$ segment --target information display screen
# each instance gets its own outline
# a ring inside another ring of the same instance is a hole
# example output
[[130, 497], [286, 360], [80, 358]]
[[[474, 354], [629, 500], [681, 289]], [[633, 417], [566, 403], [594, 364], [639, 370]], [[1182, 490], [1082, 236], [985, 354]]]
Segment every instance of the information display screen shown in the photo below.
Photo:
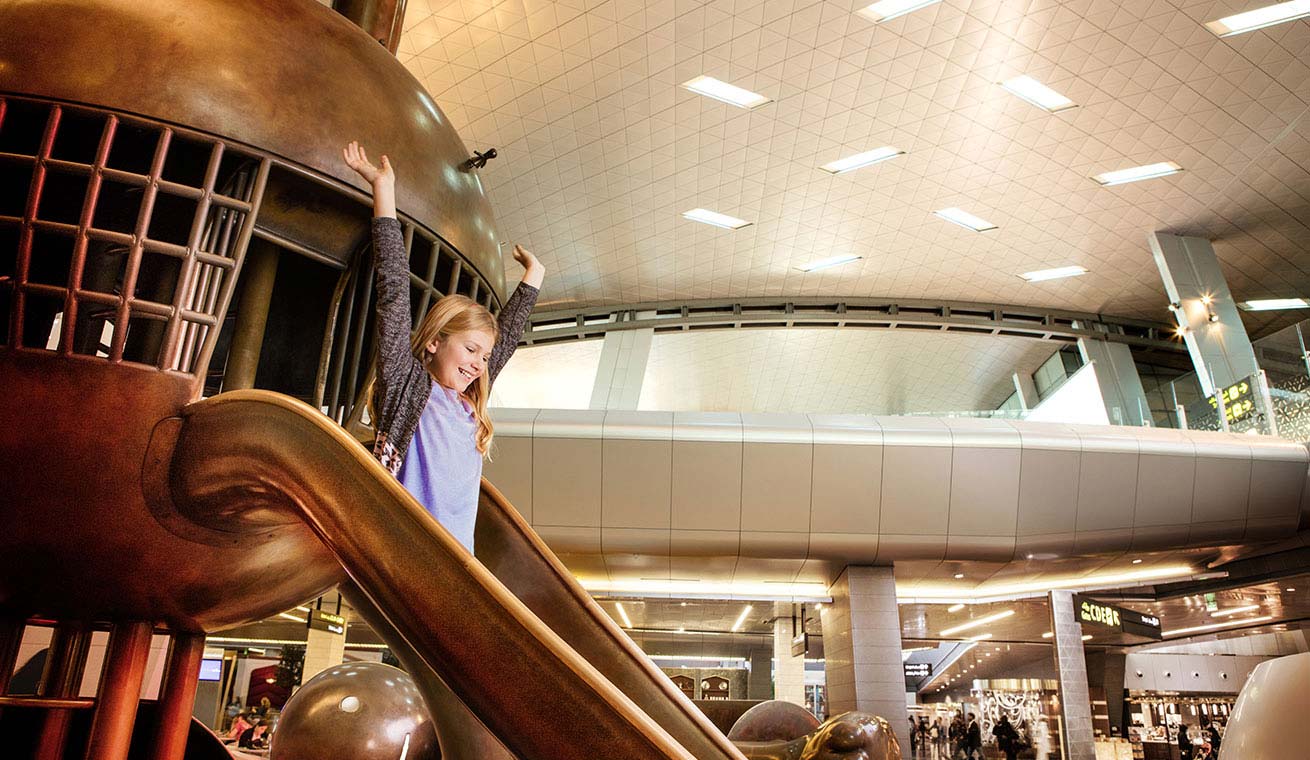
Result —
[[345, 621], [344, 617], [319, 610], [311, 610], [308, 619], [308, 628], [313, 629], [327, 631], [336, 634], [344, 634], [345, 630]]
[[923, 662], [911, 663], [907, 662], [903, 664], [905, 678], [922, 678], [931, 677], [933, 672], [932, 663], [928, 662]]
[[202, 659], [198, 680], [203, 681], [220, 681], [222, 673], [222, 659]]

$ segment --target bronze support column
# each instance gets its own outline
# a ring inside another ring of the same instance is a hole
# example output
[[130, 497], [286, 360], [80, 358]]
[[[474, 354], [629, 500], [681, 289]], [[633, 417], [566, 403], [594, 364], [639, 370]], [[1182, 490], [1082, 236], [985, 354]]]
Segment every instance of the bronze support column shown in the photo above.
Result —
[[[90, 628], [83, 623], [64, 623], [56, 627], [48, 652], [46, 663], [37, 690], [37, 696], [55, 698], [73, 698], [78, 696], [87, 658], [90, 642]], [[42, 728], [34, 757], [40, 760], [59, 760], [63, 757], [72, 713], [67, 709], [51, 708], [45, 712]]]
[[333, 0], [332, 8], [352, 21], [385, 47], [394, 55], [397, 51], [402, 29], [406, 4], [406, 0]]
[[173, 635], [168, 654], [165, 672], [158, 699], [158, 710], [154, 741], [151, 748], [150, 760], [180, 760], [184, 757], [204, 649], [205, 635], [200, 633], [178, 633]]
[[0, 619], [0, 697], [7, 694], [10, 681], [17, 666], [17, 658], [20, 648], [25, 628], [25, 621], [17, 618]]
[[152, 629], [150, 624], [144, 621], [119, 624], [112, 630], [96, 697], [96, 704], [85, 759], [90, 760], [124, 760], [128, 753], [151, 642]]
[[223, 391], [253, 388], [259, 363], [272, 294], [277, 271], [279, 251], [273, 244], [255, 238], [250, 243], [242, 269], [240, 286], [241, 290], [236, 319], [223, 385]]

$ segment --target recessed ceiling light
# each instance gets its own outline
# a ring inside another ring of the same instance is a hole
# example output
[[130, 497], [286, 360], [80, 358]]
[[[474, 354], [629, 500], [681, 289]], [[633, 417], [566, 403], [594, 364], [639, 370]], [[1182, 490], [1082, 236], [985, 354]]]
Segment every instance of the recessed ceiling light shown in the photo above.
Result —
[[684, 217], [690, 220], [701, 222], [725, 229], [738, 229], [749, 226], [751, 222], [702, 208], [696, 208], [683, 213]]
[[1167, 631], [1162, 631], [1162, 636], [1171, 636], [1197, 632], [1232, 626], [1243, 625], [1271, 620], [1273, 616], [1259, 616], [1245, 619], [1232, 620], [1222, 623], [1217, 623]]
[[1285, 588], [1286, 593], [1287, 592], [1294, 592], [1297, 590], [1296, 589], [1292, 587], [1289, 587]]
[[1220, 610], [1211, 613], [1211, 618], [1218, 618], [1259, 609], [1259, 604], [1253, 604]]
[[1001, 86], [1013, 94], [1036, 106], [1053, 113], [1078, 106], [1072, 100], [1026, 75], [1022, 75], [1002, 82]]
[[1258, 311], [1288, 309], [1298, 309], [1310, 307], [1310, 302], [1302, 298], [1285, 298], [1281, 299], [1269, 299], [1245, 301], [1238, 304], [1240, 308], [1250, 311]]
[[1140, 558], [1136, 558], [1131, 561], [1131, 564], [1135, 565], [1140, 564], [1144, 561]]
[[851, 254], [831, 257], [815, 261], [796, 267], [799, 271], [808, 272], [814, 272], [852, 262], [861, 259], [861, 256]]
[[1014, 609], [1009, 609], [973, 620], [963, 624], [946, 629], [940, 632], [940, 636], [949, 636], [956, 633], [974, 628], [1009, 617], [1014, 614]]
[[1094, 637], [1093, 636], [1088, 634], [1085, 634], [1081, 636], [1081, 640], [1085, 642], [1090, 640]]
[[1038, 282], [1077, 276], [1087, 273], [1088, 270], [1083, 267], [1074, 265], [1062, 267], [1028, 272], [1018, 275], [1023, 279], [1029, 282]]
[[881, 23], [936, 3], [941, 0], [881, 0], [857, 11], [858, 14], [876, 23]]
[[962, 579], [966, 576], [962, 573], [955, 573], [953, 577], [956, 579]]
[[954, 613], [960, 611], [966, 606], [962, 603], [958, 603], [948, 607], [948, 613]]
[[1174, 162], [1160, 162], [1152, 164], [1101, 173], [1091, 177], [1103, 186], [1111, 186], [1167, 176], [1180, 172], [1182, 168]]
[[833, 174], [840, 174], [861, 168], [902, 155], [906, 152], [890, 146], [885, 146], [871, 150], [859, 153], [824, 164], [819, 168]]
[[1041, 636], [1045, 639], [1053, 638], [1054, 634], [1050, 631], [1046, 632], [1044, 632]]
[[997, 229], [996, 225], [955, 207], [950, 207], [933, 212], [936, 216], [965, 228], [980, 232]]
[[1292, 0], [1232, 15], [1207, 23], [1206, 27], [1219, 36], [1223, 37], [1251, 31], [1304, 17], [1310, 14], [1310, 0]]
[[738, 631], [744, 622], [747, 616], [752, 611], [752, 605], [746, 605], [743, 609], [734, 623], [731, 629], [732, 633]]
[[750, 91], [708, 76], [699, 76], [682, 84], [686, 89], [728, 104], [747, 109], [753, 109], [773, 101], [769, 97]]

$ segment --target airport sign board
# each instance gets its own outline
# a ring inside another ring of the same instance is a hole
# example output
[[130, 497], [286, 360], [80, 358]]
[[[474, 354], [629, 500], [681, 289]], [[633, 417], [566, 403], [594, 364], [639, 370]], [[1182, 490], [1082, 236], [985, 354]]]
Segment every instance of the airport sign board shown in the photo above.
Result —
[[933, 675], [932, 662], [903, 662], [904, 674], [905, 678], [918, 679], [930, 677]]
[[333, 614], [320, 610], [311, 610], [308, 619], [308, 626], [310, 629], [321, 630], [336, 634], [344, 634], [345, 630], [345, 620], [342, 616]]
[[1100, 626], [1143, 637], [1158, 639], [1162, 638], [1161, 626], [1159, 618], [1129, 609], [1109, 604], [1081, 595], [1074, 595], [1075, 616], [1079, 623]]

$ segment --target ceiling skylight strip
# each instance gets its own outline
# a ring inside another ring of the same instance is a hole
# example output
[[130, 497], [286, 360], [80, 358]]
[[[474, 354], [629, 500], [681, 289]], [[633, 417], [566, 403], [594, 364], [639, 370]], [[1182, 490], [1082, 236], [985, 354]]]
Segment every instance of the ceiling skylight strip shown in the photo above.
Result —
[[1013, 94], [1036, 106], [1053, 113], [1073, 108], [1077, 106], [1072, 100], [1026, 75], [1021, 75], [1000, 83], [1002, 87]]
[[702, 208], [695, 208], [681, 214], [687, 219], [726, 229], [738, 229], [749, 226], [751, 222]]
[[861, 9], [857, 13], [875, 23], [881, 23], [929, 6], [941, 1], [939, 0], [881, 0]]
[[1206, 23], [1206, 27], [1218, 36], [1223, 37], [1239, 34], [1310, 16], [1310, 0], [1291, 0], [1293, 1], [1279, 3], [1232, 15]]
[[971, 230], [981, 232], [997, 229], [995, 224], [955, 207], [951, 207], [932, 212], [938, 217]]
[[1104, 186], [1111, 186], [1167, 176], [1181, 172], [1182, 168], [1174, 162], [1160, 162], [1152, 164], [1101, 173], [1092, 177], [1096, 181]]
[[890, 146], [885, 146], [871, 150], [859, 153], [824, 164], [820, 168], [833, 174], [840, 174], [861, 168], [902, 155], [906, 152]]
[[698, 94], [748, 110], [756, 108], [773, 101], [769, 97], [744, 89], [715, 78], [703, 75], [683, 83], [683, 87]]

